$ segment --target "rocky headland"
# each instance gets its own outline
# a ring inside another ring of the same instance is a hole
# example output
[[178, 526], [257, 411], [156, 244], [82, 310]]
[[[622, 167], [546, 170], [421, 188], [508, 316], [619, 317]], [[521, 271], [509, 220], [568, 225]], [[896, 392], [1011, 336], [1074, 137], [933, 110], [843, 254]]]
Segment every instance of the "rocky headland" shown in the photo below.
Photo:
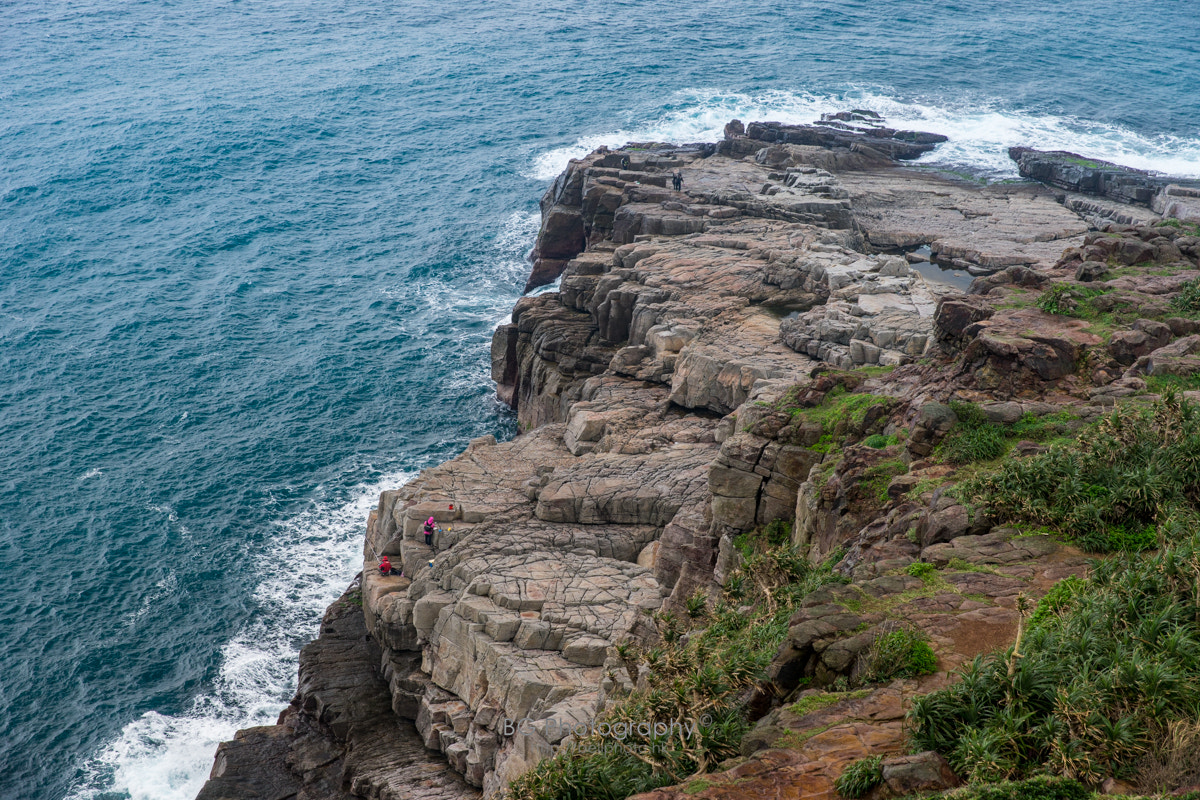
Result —
[[[985, 185], [910, 163], [945, 137], [892, 129], [872, 113], [855, 110], [806, 126], [731, 122], [720, 142], [691, 145], [633, 144], [573, 161], [546, 192], [527, 291], [559, 280], [558, 289], [522, 298], [493, 338], [491, 371], [500, 397], [515, 409], [522, 433], [512, 440], [474, 439], [463, 453], [382, 497], [367, 522], [362, 579], [328, 610], [319, 638], [301, 652], [299, 692], [276, 726], [243, 731], [221, 747], [201, 798], [473, 798], [497, 795], [650, 679], [628, 653], [661, 642], [665, 618], [705, 617], [750, 556], [746, 538], [774, 524], [813, 567], [825, 564], [832, 579], [798, 601], [765, 675], [738, 696], [752, 723], [736, 755], [687, 783], [655, 790], [645, 798], [835, 797], [834, 782], [851, 761], [884, 756], [876, 798], [954, 786], [960, 779], [936, 753], [908, 755], [904, 721], [915, 698], [947, 685], [975, 656], [1012, 645], [1029, 604], [1088, 566], [1085, 553], [1064, 539], [1009, 524], [948, 489], [979, 469], [946, 453], [946, 440], [969, 423], [995, 428], [1004, 461], [1032, 458], [1126, 402], [1153, 403], [1165, 377], [1200, 372], [1200, 321], [1178, 302], [1200, 274], [1200, 187], [1062, 153], [1014, 148], [1011, 155], [1029, 181]], [[902, 626], [929, 643], [937, 663], [920, 674], [867, 682], [863, 669], [878, 639]], [[403, 576], [382, 576], [375, 566], [384, 554], [403, 567]], [[430, 548], [421, 524], [432, 515], [440, 525]]]

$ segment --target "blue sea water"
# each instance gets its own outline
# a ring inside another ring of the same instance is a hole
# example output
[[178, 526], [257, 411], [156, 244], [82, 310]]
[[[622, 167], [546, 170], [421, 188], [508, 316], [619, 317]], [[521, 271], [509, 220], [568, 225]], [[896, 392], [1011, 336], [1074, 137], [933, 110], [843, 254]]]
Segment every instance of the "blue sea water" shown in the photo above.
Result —
[[520, 292], [537, 223], [537, 198], [568, 157], [627, 140], [692, 141], [715, 138], [730, 117], [804, 122], [845, 107], [872, 107], [900, 125], [947, 133], [952, 140], [926, 159], [993, 179], [1014, 177], [1006, 146], [1061, 147], [1162, 172], [1200, 177], [1200, 17], [1192, 0], [934, 3], [917, 0], [615, 0], [410, 2], [242, 0], [9, 0], [0, 4], [0, 726], [0, 798], [190, 798], [206, 778], [216, 742], [249, 725], [271, 723], [294, 691], [297, 652], [360, 564], [362, 523], [378, 492], [455, 453], [473, 436], [515, 432], [488, 381], [488, 341]]

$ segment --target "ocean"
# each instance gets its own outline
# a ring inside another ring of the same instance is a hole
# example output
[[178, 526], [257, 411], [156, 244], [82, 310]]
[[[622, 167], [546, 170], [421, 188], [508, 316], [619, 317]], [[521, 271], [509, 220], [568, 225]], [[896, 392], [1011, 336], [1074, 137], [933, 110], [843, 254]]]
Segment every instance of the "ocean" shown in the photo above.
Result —
[[0, 1], [0, 728], [0, 798], [192, 798], [207, 777], [216, 743], [242, 727], [272, 723], [295, 690], [297, 653], [360, 564], [363, 523], [379, 492], [458, 452], [472, 436], [515, 434], [515, 419], [495, 400], [488, 376], [490, 335], [520, 294], [538, 221], [537, 200], [568, 159], [605, 143], [714, 140], [730, 118], [800, 122], [850, 107], [876, 109], [895, 125], [945, 133], [951, 140], [921, 161], [988, 180], [1014, 179], [1008, 145], [1059, 148], [1177, 175], [1200, 176], [1200, 16], [1190, 0], [930, 3], [917, 0], [712, 0], [531, 3], [520, 0], [382, 3], [368, 0], [37, 0]]

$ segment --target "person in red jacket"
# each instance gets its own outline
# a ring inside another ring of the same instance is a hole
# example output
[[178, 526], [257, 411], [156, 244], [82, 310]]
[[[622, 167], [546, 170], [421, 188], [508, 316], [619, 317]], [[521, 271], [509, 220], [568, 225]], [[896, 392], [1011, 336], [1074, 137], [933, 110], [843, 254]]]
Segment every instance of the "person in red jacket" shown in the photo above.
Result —
[[384, 555], [379, 565], [379, 570], [382, 575], [390, 575], [395, 571], [391, 564], [387, 555]]

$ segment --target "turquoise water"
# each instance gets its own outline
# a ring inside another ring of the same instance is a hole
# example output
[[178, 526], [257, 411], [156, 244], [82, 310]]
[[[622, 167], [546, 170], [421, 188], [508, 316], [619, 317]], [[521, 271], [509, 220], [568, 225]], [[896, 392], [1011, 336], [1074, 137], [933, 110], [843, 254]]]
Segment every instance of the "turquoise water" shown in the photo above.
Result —
[[0, 571], [0, 797], [191, 798], [207, 774], [215, 742], [248, 725], [270, 723], [294, 692], [296, 652], [314, 634], [322, 610], [357, 571], [363, 521], [378, 492], [455, 453], [473, 436], [515, 430], [488, 384], [488, 341], [523, 286], [540, 193], [569, 156], [630, 139], [713, 139], [730, 117], [807, 122], [822, 112], [866, 105], [907, 126], [947, 133], [952, 141], [927, 159], [995, 178], [1013, 177], [1007, 145], [1063, 147], [1148, 168], [1200, 177], [1200, 22], [1184, 1], [1140, 3], [1136, 19], [1116, 0], [980, 2], [563, 2], [552, 11], [524, 2], [217, 2], [45, 2], [0, 3]]

